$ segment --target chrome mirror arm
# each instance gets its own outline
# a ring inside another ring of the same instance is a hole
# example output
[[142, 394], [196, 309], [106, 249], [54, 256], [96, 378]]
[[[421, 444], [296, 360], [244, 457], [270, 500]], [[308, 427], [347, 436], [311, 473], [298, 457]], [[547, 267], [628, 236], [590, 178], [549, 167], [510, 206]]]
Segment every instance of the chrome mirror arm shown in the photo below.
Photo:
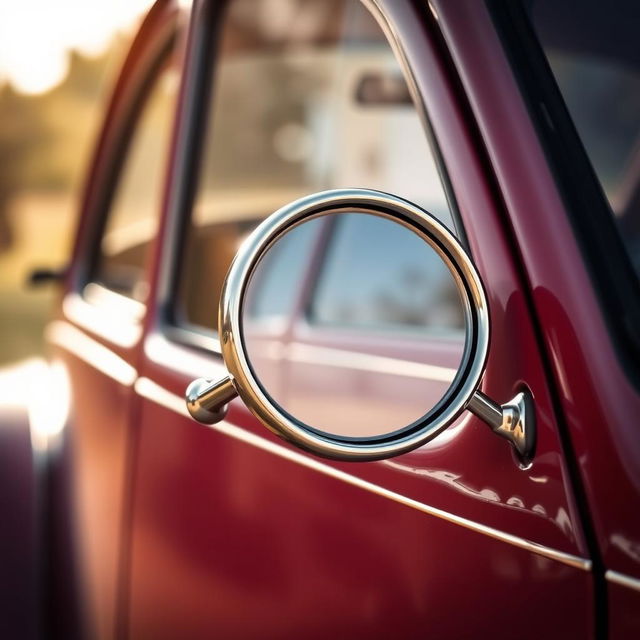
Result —
[[535, 411], [532, 398], [529, 391], [520, 392], [507, 402], [501, 405], [497, 403], [480, 391], [476, 391], [467, 405], [468, 410], [488, 424], [494, 433], [507, 440], [512, 444], [521, 463], [525, 466], [529, 465], [534, 456], [536, 442]]
[[[530, 392], [521, 392], [502, 405], [497, 403], [480, 391], [475, 391], [466, 408], [489, 425], [492, 431], [512, 444], [521, 463], [525, 466], [529, 464], [533, 458], [536, 444], [535, 413]], [[186, 403], [190, 415], [199, 422], [206, 424], [214, 424], [224, 419], [228, 409], [228, 403], [238, 395], [231, 377], [227, 375], [217, 381], [201, 378], [193, 381], [186, 390]]]

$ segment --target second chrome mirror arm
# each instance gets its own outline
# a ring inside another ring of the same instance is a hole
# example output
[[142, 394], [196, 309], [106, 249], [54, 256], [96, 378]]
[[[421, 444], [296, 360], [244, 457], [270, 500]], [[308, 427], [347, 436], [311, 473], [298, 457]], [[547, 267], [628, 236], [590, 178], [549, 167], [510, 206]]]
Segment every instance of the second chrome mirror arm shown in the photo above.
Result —
[[536, 440], [535, 413], [531, 396], [529, 391], [519, 392], [509, 401], [501, 405], [495, 402], [485, 394], [478, 390], [473, 395], [466, 408], [489, 425], [493, 432], [510, 442], [514, 448], [521, 463], [526, 467], [534, 457]]

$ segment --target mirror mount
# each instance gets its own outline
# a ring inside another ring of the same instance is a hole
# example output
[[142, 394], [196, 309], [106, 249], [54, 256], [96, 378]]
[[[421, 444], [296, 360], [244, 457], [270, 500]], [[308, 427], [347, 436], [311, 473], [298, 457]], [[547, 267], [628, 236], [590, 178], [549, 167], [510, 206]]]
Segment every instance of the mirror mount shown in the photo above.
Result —
[[518, 393], [509, 401], [501, 405], [495, 402], [480, 391], [476, 391], [467, 405], [468, 410], [488, 424], [494, 433], [510, 442], [513, 447], [521, 465], [526, 468], [532, 461], [535, 451], [536, 440], [535, 415], [530, 391], [526, 390]]
[[[512, 399], [501, 405], [477, 389], [466, 408], [488, 425], [495, 434], [507, 440], [513, 447], [521, 467], [527, 467], [534, 457], [536, 441], [535, 416], [531, 395], [528, 390], [517, 393]], [[199, 378], [190, 383], [185, 394], [188, 411], [194, 419], [204, 424], [215, 424], [224, 419], [228, 410], [228, 403], [239, 395], [230, 376], [225, 376], [218, 380]]]

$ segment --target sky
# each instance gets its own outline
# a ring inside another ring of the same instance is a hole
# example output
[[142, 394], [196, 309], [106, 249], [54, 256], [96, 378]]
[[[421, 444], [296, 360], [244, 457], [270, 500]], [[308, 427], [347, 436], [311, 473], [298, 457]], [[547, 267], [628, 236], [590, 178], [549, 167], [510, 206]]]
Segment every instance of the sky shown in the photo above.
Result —
[[9, 82], [19, 91], [30, 94], [44, 93], [63, 80], [68, 70], [70, 51], [75, 49], [87, 55], [98, 55], [104, 51], [116, 33], [130, 30], [139, 20], [152, 3], [152, 0], [0, 0], [0, 85]]

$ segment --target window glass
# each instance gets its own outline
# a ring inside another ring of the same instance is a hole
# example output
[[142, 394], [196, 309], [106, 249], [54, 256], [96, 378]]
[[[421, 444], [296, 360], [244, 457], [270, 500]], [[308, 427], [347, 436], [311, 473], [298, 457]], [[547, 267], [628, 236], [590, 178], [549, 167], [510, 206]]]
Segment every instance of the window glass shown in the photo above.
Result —
[[533, 0], [529, 8], [533, 25], [579, 135], [608, 200], [622, 239], [636, 272], [640, 277], [640, 49], [637, 44], [637, 26], [640, 22], [640, 4], [635, 0], [613, 0], [607, 4], [594, 0], [574, 0], [563, 2], [551, 0]]
[[178, 84], [178, 71], [167, 62], [153, 78], [148, 88], [128, 142], [115, 188], [113, 192], [92, 279], [111, 290], [141, 302], [145, 300], [148, 290], [145, 268], [150, 243], [157, 231], [161, 202], [163, 181], [169, 147], [172, 119]]
[[425, 249], [425, 241], [399, 224], [390, 224], [388, 220], [370, 215], [346, 214], [337, 220], [312, 301], [310, 311], [310, 320], [316, 324], [348, 326], [378, 330], [387, 330], [428, 333], [432, 335], [450, 335], [459, 337], [464, 335], [464, 319], [462, 307], [454, 279], [443, 261], [435, 251]]
[[[178, 321], [214, 330], [220, 292], [229, 264], [243, 238], [256, 223], [285, 204], [316, 191], [344, 187], [366, 187], [395, 193], [422, 205], [453, 230], [452, 220], [434, 159], [419, 116], [412, 103], [399, 66], [377, 22], [358, 0], [231, 0], [224, 20], [220, 49], [212, 83], [212, 93], [200, 174], [192, 215], [186, 235], [186, 247], [179, 287]], [[298, 252], [290, 258], [300, 261], [303, 256]]]

